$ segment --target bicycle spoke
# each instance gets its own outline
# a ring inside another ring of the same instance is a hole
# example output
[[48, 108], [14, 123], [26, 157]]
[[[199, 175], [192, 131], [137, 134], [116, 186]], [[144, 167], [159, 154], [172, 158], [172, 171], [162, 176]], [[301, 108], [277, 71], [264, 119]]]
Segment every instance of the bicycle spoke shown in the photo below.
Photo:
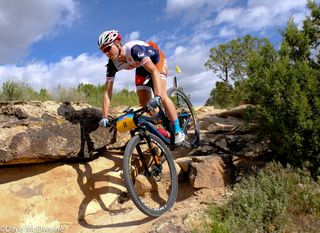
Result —
[[[151, 135], [153, 150], [156, 154], [157, 158], [153, 158], [151, 151], [147, 145], [136, 142], [136, 144], [127, 144], [133, 148], [130, 151], [126, 149], [125, 153], [127, 160], [124, 164], [124, 171], [125, 179], [129, 193], [138, 208], [148, 215], [153, 217], [158, 216], [171, 207], [175, 201], [177, 190], [177, 179], [174, 164], [169, 150], [159, 138], [154, 135]], [[136, 136], [135, 140], [140, 140], [140, 138]], [[125, 166], [127, 162], [129, 166]], [[143, 165], [147, 163], [147, 167]], [[131, 175], [127, 177], [127, 173]]]
[[192, 105], [187, 97], [182, 90], [175, 88], [173, 88], [168, 90], [168, 95], [171, 99], [175, 105], [178, 113], [178, 117], [181, 129], [185, 132], [186, 136], [185, 140], [186, 144], [191, 146], [192, 147], [197, 147], [200, 139], [200, 131], [193, 112]]

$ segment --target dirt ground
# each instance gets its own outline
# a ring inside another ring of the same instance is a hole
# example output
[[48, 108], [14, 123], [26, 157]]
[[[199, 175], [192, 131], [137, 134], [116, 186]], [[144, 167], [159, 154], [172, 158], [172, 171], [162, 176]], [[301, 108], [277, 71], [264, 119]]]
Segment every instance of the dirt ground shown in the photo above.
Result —
[[[95, 232], [113, 232], [117, 233], [132, 232], [189, 232], [203, 223], [208, 204], [212, 202], [222, 202], [228, 195], [228, 189], [202, 189], [196, 190], [191, 187], [188, 181], [180, 181], [179, 186], [178, 198], [172, 209], [156, 219], [148, 217], [138, 210], [136, 206], [124, 194], [126, 190], [123, 180], [122, 171], [122, 159], [123, 151], [111, 150], [92, 161], [83, 163], [75, 162], [58, 162], [0, 168], [0, 202], [4, 203], [0, 209], [0, 232], [44, 232], [38, 229], [21, 231], [20, 226], [41, 226], [45, 227], [60, 226], [57, 231], [47, 227], [50, 232], [82, 233]], [[188, 155], [187, 151], [181, 150], [173, 153], [175, 158]], [[211, 113], [203, 112], [204, 115]], [[120, 205], [119, 201], [124, 202]]]
[[[207, 210], [208, 204], [215, 202], [220, 202], [224, 200], [228, 192], [227, 188], [225, 189], [202, 189], [196, 190], [191, 187], [188, 181], [179, 181], [179, 190], [177, 200], [173, 208], [163, 215], [157, 218], [152, 218], [145, 215], [137, 209], [137, 208], [127, 196], [122, 196], [120, 195], [118, 200], [108, 207], [90, 215], [86, 215], [83, 219], [73, 225], [68, 227], [68, 232], [120, 232], [144, 232], [191, 232], [191, 230], [196, 228], [202, 223]], [[115, 159], [115, 161], [122, 163], [121, 159]], [[118, 201], [126, 200], [122, 205]], [[116, 167], [120, 167], [123, 165], [119, 163]], [[117, 158], [119, 158], [118, 155], [113, 155]], [[120, 182], [119, 184], [124, 186], [124, 184]]]
[[[38, 229], [24, 231], [18, 228], [31, 226], [36, 227], [41, 226], [51, 230], [51, 232], [79, 233], [96, 232], [113, 232], [117, 233], [130, 232], [188, 232], [202, 222], [203, 213], [207, 208], [208, 203], [214, 200], [218, 201], [224, 199], [225, 190], [195, 190], [186, 182], [180, 182], [177, 201], [171, 210], [156, 219], [149, 217], [140, 212], [128, 197], [123, 195], [126, 191], [122, 175], [122, 151], [108, 151], [106, 154], [92, 161], [83, 163], [76, 162], [72, 163], [49, 163], [0, 168], [0, 200], [3, 204], [0, 210], [0, 232], [16, 231], [23, 232], [45, 232]], [[56, 230], [52, 230], [57, 226], [61, 226]], [[124, 202], [120, 205], [119, 201]]]

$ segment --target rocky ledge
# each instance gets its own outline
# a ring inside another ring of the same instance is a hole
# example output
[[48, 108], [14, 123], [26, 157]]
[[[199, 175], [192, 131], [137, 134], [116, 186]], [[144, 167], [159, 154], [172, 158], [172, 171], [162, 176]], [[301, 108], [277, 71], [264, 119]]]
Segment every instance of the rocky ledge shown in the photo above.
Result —
[[101, 118], [101, 111], [83, 103], [59, 103], [51, 101], [39, 102], [34, 101], [30, 102], [23, 102], [18, 101], [14, 102], [0, 102], [0, 165], [9, 164], [34, 163], [52, 160], [79, 158], [93, 158], [99, 151], [104, 149], [106, 145], [110, 143], [114, 135], [107, 129], [99, 127], [98, 123]]
[[[179, 175], [179, 189], [178, 198], [174, 208], [159, 219], [153, 220], [146, 218], [127, 197], [122, 172], [122, 163], [123, 147], [130, 137], [129, 134], [118, 134], [97, 126], [101, 116], [101, 112], [84, 103], [59, 103], [47, 101], [45, 102], [0, 102], [0, 164], [9, 166], [1, 166], [0, 187], [0, 201], [6, 203], [0, 211], [0, 226], [35, 226], [58, 227], [68, 232], [190, 232], [188, 225], [190, 210], [195, 213], [211, 200], [216, 200], [227, 193], [229, 185], [242, 179], [243, 175], [256, 171], [265, 164], [264, 156], [268, 153], [267, 145], [258, 142], [256, 137], [247, 127], [242, 117], [246, 106], [228, 110], [220, 110], [209, 107], [195, 108], [201, 131], [201, 143], [197, 149], [178, 148], [172, 152]], [[115, 114], [121, 112], [122, 108], [112, 110]], [[60, 162], [42, 163], [47, 160]], [[140, 187], [148, 187], [143, 182]], [[141, 190], [142, 193], [149, 190]]]

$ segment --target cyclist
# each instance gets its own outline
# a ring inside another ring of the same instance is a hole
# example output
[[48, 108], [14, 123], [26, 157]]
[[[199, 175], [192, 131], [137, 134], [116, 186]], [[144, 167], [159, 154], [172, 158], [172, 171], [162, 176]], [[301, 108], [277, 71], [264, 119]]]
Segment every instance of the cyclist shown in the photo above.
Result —
[[[171, 99], [167, 96], [166, 89], [167, 68], [165, 56], [155, 43], [151, 42], [146, 42], [137, 40], [131, 41], [123, 45], [121, 36], [117, 30], [112, 30], [108, 31], [104, 31], [98, 38], [98, 45], [100, 49], [109, 59], [107, 65], [105, 88], [103, 96], [103, 102], [102, 111], [103, 117], [99, 123], [101, 126], [108, 127], [109, 125], [108, 113], [110, 105], [114, 80], [116, 72], [123, 69], [127, 70], [136, 68], [135, 76], [136, 92], [141, 106], [148, 106], [149, 110], [153, 110], [159, 106], [161, 101], [169, 118], [172, 122], [175, 133], [175, 143], [179, 145], [184, 141], [185, 135], [180, 127], [175, 107]], [[152, 99], [152, 89], [154, 96]]]

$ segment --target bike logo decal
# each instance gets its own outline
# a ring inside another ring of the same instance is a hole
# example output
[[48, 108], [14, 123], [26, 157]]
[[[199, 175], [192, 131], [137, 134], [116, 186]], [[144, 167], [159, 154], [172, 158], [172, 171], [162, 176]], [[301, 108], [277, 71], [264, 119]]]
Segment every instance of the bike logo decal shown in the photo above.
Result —
[[140, 58], [144, 57], [144, 52], [140, 52], [136, 55]]

